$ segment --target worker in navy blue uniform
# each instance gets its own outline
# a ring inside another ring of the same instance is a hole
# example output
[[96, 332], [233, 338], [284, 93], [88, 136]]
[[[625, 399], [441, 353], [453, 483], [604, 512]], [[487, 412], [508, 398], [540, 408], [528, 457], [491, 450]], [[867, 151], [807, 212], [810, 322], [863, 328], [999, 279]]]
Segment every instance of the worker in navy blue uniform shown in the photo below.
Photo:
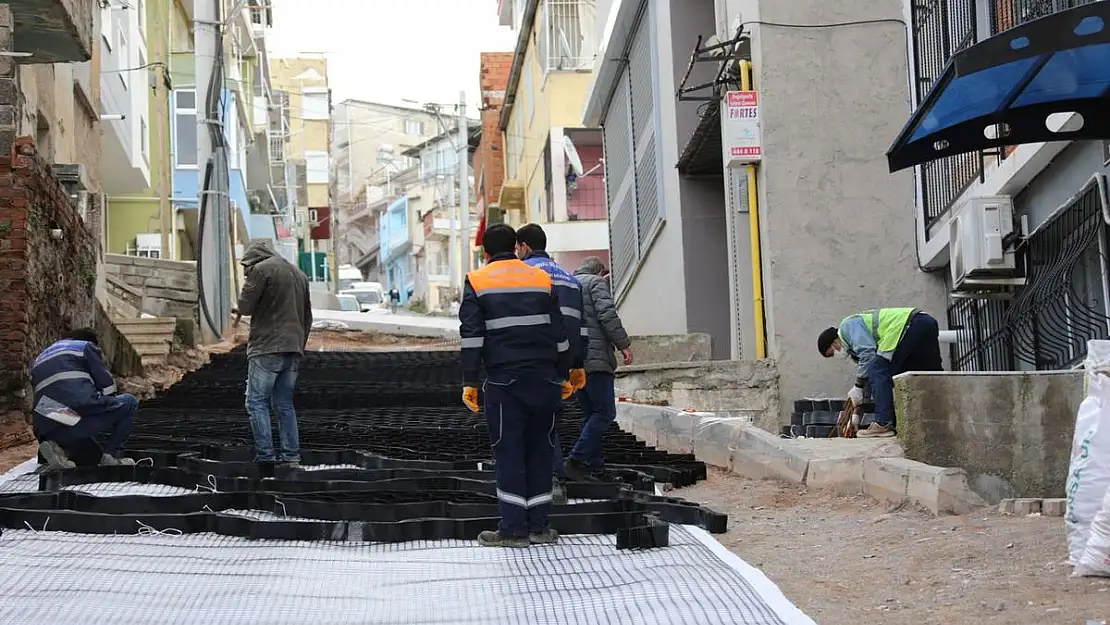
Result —
[[[117, 394], [114, 380], [103, 359], [95, 332], [90, 329], [78, 329], [42, 351], [33, 362], [30, 372], [34, 393], [34, 430], [39, 443], [40, 462], [44, 462], [52, 469], [73, 468], [77, 463], [86, 464], [87, 449], [96, 449], [93, 460], [103, 466], [134, 465], [134, 460], [119, 456], [131, 432], [140, 402], [131, 394]], [[102, 450], [95, 438], [106, 433], [106, 439]]]
[[483, 364], [485, 369], [484, 408], [494, 456], [497, 487], [501, 516], [498, 530], [481, 532], [478, 543], [493, 547], [527, 547], [531, 544], [556, 543], [558, 534], [550, 525], [549, 516], [552, 499], [552, 463], [555, 414], [561, 400], [570, 397], [574, 390], [567, 378], [572, 360], [559, 303], [550, 275], [517, 259], [514, 252], [517, 240], [515, 231], [507, 224], [497, 224], [485, 231], [482, 244], [489, 259], [485, 266], [467, 274], [459, 314], [463, 375], [463, 402], [472, 412], [479, 413], [478, 382]]
[[[573, 361], [568, 378], [576, 392], [584, 388], [586, 384], [586, 374], [583, 363], [585, 352], [584, 346], [588, 341], [587, 331], [582, 322], [582, 295], [579, 282], [572, 273], [556, 263], [546, 251], [547, 237], [541, 226], [536, 224], [528, 224], [517, 230], [517, 256], [527, 264], [542, 269], [551, 276], [553, 290], [558, 298]], [[553, 470], [556, 482], [553, 486], [556, 500], [565, 500], [565, 492], [560, 482], [565, 479], [561, 446], [556, 434], [553, 461]], [[557, 420], [561, 417], [561, 406], [556, 416]]]

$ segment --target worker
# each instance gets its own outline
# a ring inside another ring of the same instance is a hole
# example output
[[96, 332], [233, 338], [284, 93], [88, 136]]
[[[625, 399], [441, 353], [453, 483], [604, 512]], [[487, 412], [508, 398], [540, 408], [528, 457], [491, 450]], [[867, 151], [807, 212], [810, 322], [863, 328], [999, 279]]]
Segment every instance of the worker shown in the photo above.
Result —
[[[527, 264], [544, 270], [551, 278], [553, 290], [558, 298], [573, 361], [568, 378], [576, 392], [586, 386], [586, 373], [583, 366], [584, 344], [589, 338], [582, 323], [582, 296], [579, 283], [574, 275], [556, 263], [546, 252], [547, 238], [541, 226], [536, 224], [528, 224], [517, 230], [517, 256]], [[555, 499], [565, 500], [565, 490], [561, 482], [565, 479], [561, 446], [555, 433], [553, 463]], [[561, 417], [562, 411], [561, 406], [556, 415], [557, 422]]]
[[856, 381], [848, 393], [848, 399], [856, 406], [863, 404], [864, 392], [869, 386], [875, 402], [875, 416], [870, 426], [858, 432], [859, 438], [895, 436], [895, 419], [893, 389], [893, 377], [907, 371], [942, 371], [939, 341], [939, 325], [935, 318], [916, 308], [881, 308], [852, 315], [844, 319], [838, 328], [828, 328], [819, 334], [817, 348], [826, 359], [837, 353], [857, 363]]
[[246, 278], [238, 302], [237, 315], [250, 316], [250, 327], [247, 345], [248, 369], [246, 404], [254, 440], [255, 462], [268, 464], [277, 462], [273, 444], [271, 424], [271, 408], [277, 418], [281, 448], [281, 462], [292, 468], [298, 467], [300, 460], [299, 434], [294, 405], [294, 393], [300, 365], [313, 321], [308, 280], [304, 273], [275, 252], [269, 240], [262, 239], [249, 242], [241, 260]]
[[514, 251], [518, 237], [508, 224], [496, 224], [484, 233], [483, 246], [490, 259], [485, 266], [466, 275], [459, 315], [463, 376], [462, 402], [474, 413], [481, 411], [478, 401], [479, 374], [484, 365], [487, 377], [484, 385], [485, 415], [492, 446], [501, 519], [497, 531], [483, 531], [477, 539], [480, 545], [494, 547], [527, 547], [531, 544], [552, 544], [559, 538], [548, 518], [552, 501], [553, 432], [558, 404], [574, 393], [567, 378], [572, 359], [557, 296], [549, 274], [516, 258]]
[[[139, 403], [133, 395], [117, 392], [115, 382], [103, 358], [95, 331], [84, 328], [74, 330], [41, 352], [32, 363], [30, 373], [34, 394], [34, 431], [39, 443], [40, 461], [53, 470], [73, 468], [79, 464], [99, 464], [103, 466], [134, 465], [134, 460], [120, 455], [131, 432]], [[95, 439], [102, 433], [108, 434], [103, 449]], [[89, 449], [94, 450], [89, 459]]]
[[615, 385], [615, 371], [618, 365], [615, 350], [620, 350], [623, 364], [627, 366], [633, 363], [631, 342], [618, 314], [612, 297], [608, 278], [604, 277], [605, 267], [598, 257], [591, 256], [584, 259], [575, 276], [582, 288], [583, 310], [583, 326], [586, 330], [587, 342], [585, 362], [586, 384], [576, 395], [585, 417], [582, 431], [564, 464], [568, 478], [580, 480], [586, 479], [610, 481], [611, 477], [605, 471], [602, 450], [602, 439], [616, 418]]

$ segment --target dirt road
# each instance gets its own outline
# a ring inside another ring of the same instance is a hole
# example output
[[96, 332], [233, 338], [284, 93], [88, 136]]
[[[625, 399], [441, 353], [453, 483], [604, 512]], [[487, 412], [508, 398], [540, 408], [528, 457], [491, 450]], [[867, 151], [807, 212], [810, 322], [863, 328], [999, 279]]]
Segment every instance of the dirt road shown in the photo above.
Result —
[[820, 625], [1082, 625], [1110, 619], [1110, 579], [1070, 578], [1062, 518], [1007, 517], [988, 510], [968, 517], [937, 517], [912, 509], [889, 510], [865, 496], [844, 497], [829, 493], [812, 493], [772, 481], [754, 481], [714, 471], [705, 483], [670, 493], [706, 504], [730, 516], [730, 532], [718, 537], [723, 545], [766, 573], [788, 597]]

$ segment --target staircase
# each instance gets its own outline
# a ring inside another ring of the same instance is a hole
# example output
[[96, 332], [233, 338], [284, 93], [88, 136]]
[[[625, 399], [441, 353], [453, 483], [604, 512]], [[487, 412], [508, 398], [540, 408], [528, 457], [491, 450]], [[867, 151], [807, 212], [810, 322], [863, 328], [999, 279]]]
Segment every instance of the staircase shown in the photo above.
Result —
[[171, 348], [176, 325], [176, 319], [171, 317], [164, 318], [142, 318], [120, 319], [114, 320], [115, 325], [128, 340], [139, 355], [144, 366], [166, 364]]

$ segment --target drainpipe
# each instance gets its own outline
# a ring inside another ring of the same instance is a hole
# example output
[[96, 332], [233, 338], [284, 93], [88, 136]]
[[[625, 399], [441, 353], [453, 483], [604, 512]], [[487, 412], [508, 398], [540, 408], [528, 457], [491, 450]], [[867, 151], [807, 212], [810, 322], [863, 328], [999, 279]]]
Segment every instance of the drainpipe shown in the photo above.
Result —
[[[753, 163], [745, 166], [748, 184], [749, 222], [753, 294], [753, 313], [755, 329], [755, 337], [756, 359], [763, 359], [767, 357], [761, 256], [756, 167]], [[741, 59], [741, 88], [745, 91], [752, 90], [752, 70], [751, 61]]]

